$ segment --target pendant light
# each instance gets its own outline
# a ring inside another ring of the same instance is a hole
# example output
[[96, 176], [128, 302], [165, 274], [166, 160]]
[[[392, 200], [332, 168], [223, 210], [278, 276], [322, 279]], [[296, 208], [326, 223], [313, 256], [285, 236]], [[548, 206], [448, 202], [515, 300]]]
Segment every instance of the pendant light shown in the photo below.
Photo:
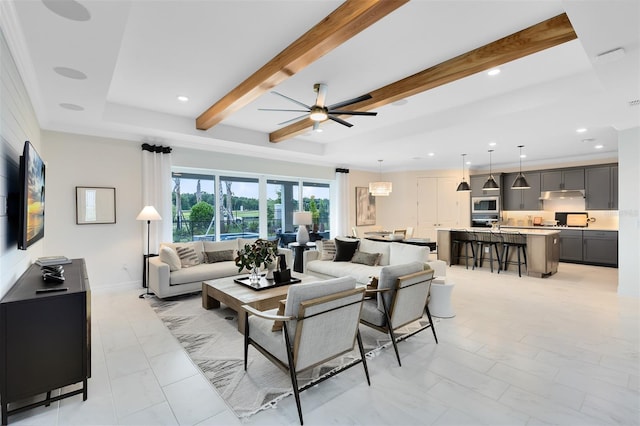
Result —
[[489, 176], [487, 180], [484, 184], [483, 186], [483, 190], [499, 190], [500, 188], [496, 181], [495, 180], [492, 174], [492, 154], [493, 150], [488, 150], [488, 151], [490, 155], [490, 172]]
[[379, 164], [379, 170], [380, 180], [375, 182], [369, 182], [369, 192], [374, 196], [388, 196], [392, 191], [392, 182], [382, 181], [381, 170], [381, 164], [383, 160], [378, 160]]
[[531, 187], [530, 186], [523, 175], [521, 170], [522, 156], [522, 149], [525, 145], [519, 145], [520, 153], [520, 163], [519, 172], [511, 188], [517, 190], [528, 189]]
[[464, 170], [465, 158], [466, 154], [462, 154], [462, 180], [458, 186], [456, 190], [457, 191], [471, 191], [470, 185], [469, 184], [465, 179], [464, 174]]

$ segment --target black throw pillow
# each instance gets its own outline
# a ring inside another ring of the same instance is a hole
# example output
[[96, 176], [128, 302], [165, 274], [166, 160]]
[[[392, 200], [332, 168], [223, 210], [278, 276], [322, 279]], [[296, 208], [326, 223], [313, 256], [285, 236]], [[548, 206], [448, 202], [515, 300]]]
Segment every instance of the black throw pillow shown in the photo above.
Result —
[[358, 247], [360, 241], [356, 240], [350, 241], [335, 239], [336, 252], [333, 262], [349, 262], [352, 258]]

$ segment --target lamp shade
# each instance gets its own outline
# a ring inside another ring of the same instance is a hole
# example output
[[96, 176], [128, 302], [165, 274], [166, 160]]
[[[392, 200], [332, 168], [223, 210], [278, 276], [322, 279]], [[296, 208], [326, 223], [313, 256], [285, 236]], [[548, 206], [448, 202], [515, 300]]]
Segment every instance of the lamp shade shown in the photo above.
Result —
[[369, 182], [369, 192], [374, 196], [388, 196], [392, 191], [392, 182], [380, 181], [376, 182]]
[[492, 175], [491, 174], [485, 183], [484, 182], [483, 189], [486, 190], [498, 190], [500, 189], [499, 186]]
[[523, 174], [519, 173], [510, 189], [529, 189], [530, 187]]
[[471, 188], [469, 184], [464, 179], [458, 186], [456, 190], [461, 192], [464, 191], [471, 191]]
[[298, 211], [293, 213], [293, 224], [296, 225], [309, 225], [313, 223], [312, 219], [312, 215], [311, 212], [302, 211]]
[[162, 218], [157, 211], [153, 206], [145, 206], [136, 218], [136, 220], [145, 221], [157, 221], [162, 220]]

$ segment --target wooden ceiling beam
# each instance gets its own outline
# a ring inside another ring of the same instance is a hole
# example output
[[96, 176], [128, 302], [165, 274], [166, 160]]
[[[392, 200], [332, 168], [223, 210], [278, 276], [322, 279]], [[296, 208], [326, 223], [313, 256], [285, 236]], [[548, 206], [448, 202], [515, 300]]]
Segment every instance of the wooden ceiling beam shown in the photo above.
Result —
[[200, 130], [206, 130], [212, 127], [251, 102], [286, 79], [292, 76], [307, 66], [409, 1], [410, 0], [348, 0], [277, 55], [266, 64], [200, 115], [196, 120], [196, 128]]
[[[566, 14], [559, 15], [493, 42], [453, 58], [371, 92], [371, 99], [350, 105], [348, 109], [358, 111], [368, 111], [399, 100], [504, 64], [575, 39], [577, 36]], [[271, 142], [279, 142], [296, 136], [305, 132], [313, 125], [313, 121], [307, 118], [270, 133], [269, 138]]]

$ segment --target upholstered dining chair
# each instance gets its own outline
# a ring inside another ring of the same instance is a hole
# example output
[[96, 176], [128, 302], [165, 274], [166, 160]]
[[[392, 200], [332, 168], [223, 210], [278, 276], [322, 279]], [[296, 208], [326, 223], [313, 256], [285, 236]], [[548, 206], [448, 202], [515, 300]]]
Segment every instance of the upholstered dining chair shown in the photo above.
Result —
[[[377, 297], [364, 299], [360, 322], [381, 332], [389, 334], [400, 367], [401, 361], [396, 343], [430, 327], [437, 345], [438, 341], [436, 333], [428, 306], [427, 300], [434, 275], [433, 269], [424, 270], [424, 264], [419, 261], [406, 264], [386, 266], [381, 269], [377, 289], [367, 289], [367, 296], [372, 295]], [[429, 323], [415, 330], [396, 339], [395, 331], [424, 317], [425, 310]]]
[[[357, 341], [360, 354], [360, 359], [348, 364], [345, 369], [362, 362], [367, 382], [370, 386], [370, 380], [363, 345], [358, 328], [365, 288], [361, 287], [357, 288], [355, 279], [350, 277], [342, 277], [318, 282], [292, 285], [288, 291], [282, 314], [278, 314], [277, 309], [261, 312], [248, 305], [244, 305], [245, 314], [244, 369], [247, 370], [248, 347], [253, 346], [272, 362], [285, 371], [289, 372], [298, 412], [300, 423], [304, 424], [299, 393], [325, 379], [324, 378], [299, 387], [297, 377], [298, 373], [324, 363], [353, 350]], [[325, 378], [333, 376], [328, 374]]]

